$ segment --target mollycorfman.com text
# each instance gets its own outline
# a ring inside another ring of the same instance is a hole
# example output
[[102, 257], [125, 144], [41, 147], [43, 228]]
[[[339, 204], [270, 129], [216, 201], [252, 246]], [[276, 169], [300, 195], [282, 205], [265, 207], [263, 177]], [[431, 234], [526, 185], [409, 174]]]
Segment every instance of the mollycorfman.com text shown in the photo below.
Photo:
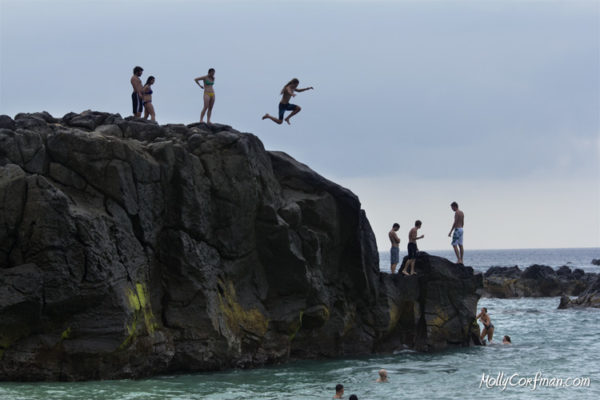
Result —
[[553, 388], [565, 388], [590, 387], [592, 380], [588, 377], [554, 377], [545, 375], [538, 371], [534, 376], [523, 376], [518, 373], [507, 374], [500, 372], [494, 376], [490, 374], [483, 373], [480, 381], [479, 388], [483, 388], [487, 389], [498, 388], [503, 391], [508, 387], [515, 387], [526, 388], [533, 390], [544, 387]]

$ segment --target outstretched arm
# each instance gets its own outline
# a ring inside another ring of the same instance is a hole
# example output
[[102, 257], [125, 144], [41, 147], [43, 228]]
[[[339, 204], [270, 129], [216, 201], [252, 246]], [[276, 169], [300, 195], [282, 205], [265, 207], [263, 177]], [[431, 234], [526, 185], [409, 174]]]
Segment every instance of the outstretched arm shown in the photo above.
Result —
[[295, 91], [300, 92], [306, 91], [308, 90], [315, 89], [312, 87], [313, 86], [301, 89], [295, 89]]

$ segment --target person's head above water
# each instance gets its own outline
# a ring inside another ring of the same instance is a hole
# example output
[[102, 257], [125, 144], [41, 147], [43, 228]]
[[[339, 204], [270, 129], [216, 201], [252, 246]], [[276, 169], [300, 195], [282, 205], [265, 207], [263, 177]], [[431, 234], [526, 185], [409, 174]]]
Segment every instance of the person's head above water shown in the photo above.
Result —
[[350, 395], [349, 400], [358, 400], [358, 398], [355, 394], [351, 394], [353, 395]]
[[387, 371], [384, 369], [380, 369], [379, 372], [379, 376], [381, 381], [386, 381], [387, 379]]
[[503, 343], [506, 344], [510, 344], [512, 343], [511, 340], [510, 336], [506, 335], [503, 338]]
[[344, 386], [341, 384], [337, 384], [335, 388], [336, 392], [336, 394], [343, 394], [344, 392]]

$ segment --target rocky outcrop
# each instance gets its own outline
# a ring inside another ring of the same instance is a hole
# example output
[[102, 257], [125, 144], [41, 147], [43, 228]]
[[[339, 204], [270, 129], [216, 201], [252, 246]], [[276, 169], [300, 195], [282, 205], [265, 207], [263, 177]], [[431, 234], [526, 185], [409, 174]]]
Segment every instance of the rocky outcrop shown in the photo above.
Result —
[[295, 358], [313, 358], [386, 352], [405, 347], [428, 351], [472, 343], [479, 330], [474, 318], [482, 278], [471, 270], [423, 253], [417, 261], [418, 277], [407, 278], [379, 273], [376, 241], [357, 196], [281, 152], [266, 152], [258, 138], [223, 125], [158, 125], [138, 119], [123, 119], [118, 115], [90, 111], [80, 114], [70, 113], [58, 120], [47, 113], [19, 114], [13, 119], [0, 115], [0, 351], [0, 380], [70, 380], [138, 377], [173, 371], [202, 371], [276, 363]]
[[598, 276], [584, 293], [575, 299], [571, 299], [567, 296], [563, 296], [562, 295], [558, 309], [579, 308], [588, 308], [586, 307], [600, 308], [600, 276]]
[[591, 262], [591, 264], [595, 265], [600, 266], [600, 259], [593, 259]]
[[483, 297], [509, 298], [520, 297], [552, 297], [565, 295], [574, 296], [581, 294], [590, 286], [596, 277], [596, 274], [586, 273], [580, 269], [571, 270], [568, 266], [563, 266], [556, 270], [548, 266], [540, 265], [532, 265], [523, 271], [518, 267], [491, 267], [484, 275], [484, 287], [481, 293]]

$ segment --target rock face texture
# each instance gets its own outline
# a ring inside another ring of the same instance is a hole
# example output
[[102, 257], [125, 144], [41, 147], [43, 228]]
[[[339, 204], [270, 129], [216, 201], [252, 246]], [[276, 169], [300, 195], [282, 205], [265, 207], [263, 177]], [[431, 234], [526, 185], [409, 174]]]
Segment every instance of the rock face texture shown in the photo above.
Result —
[[258, 138], [221, 125], [158, 125], [140, 120], [124, 120], [118, 115], [90, 111], [57, 119], [47, 113], [19, 114], [13, 119], [0, 115], [0, 360], [0, 380], [68, 380], [130, 378], [175, 371], [201, 371], [254, 366], [300, 358], [317, 358], [391, 351], [405, 347], [428, 351], [472, 343], [480, 331], [474, 318], [483, 277], [440, 258], [421, 254], [416, 265], [419, 276], [407, 278], [380, 273], [375, 238], [357, 196], [283, 153], [266, 151]]
[[572, 300], [567, 296], [562, 296], [558, 309], [578, 308], [582, 308], [589, 307], [600, 308], [600, 276], [598, 276], [593, 282], [587, 290], [577, 298]]
[[522, 297], [537, 297], [576, 296], [581, 294], [596, 280], [597, 274], [587, 273], [580, 269], [571, 270], [568, 266], [563, 266], [556, 270], [548, 266], [540, 265], [533, 265], [522, 271], [518, 266], [510, 267], [491, 267], [484, 275], [484, 288], [481, 292], [482, 297], [509, 298]]

